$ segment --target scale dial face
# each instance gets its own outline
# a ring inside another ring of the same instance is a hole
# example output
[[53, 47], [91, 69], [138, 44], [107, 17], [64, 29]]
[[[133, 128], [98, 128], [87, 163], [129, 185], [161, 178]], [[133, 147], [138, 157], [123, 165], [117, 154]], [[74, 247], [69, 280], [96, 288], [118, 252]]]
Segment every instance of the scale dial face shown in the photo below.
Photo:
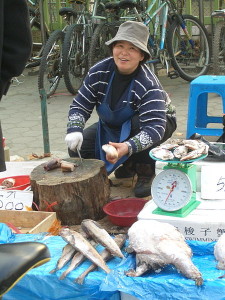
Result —
[[183, 172], [179, 170], [175, 169], [166, 169], [168, 170], [161, 171], [154, 179], [152, 183], [151, 191], [153, 200], [158, 207], [166, 211], [175, 211], [182, 208], [190, 201], [192, 194], [192, 187], [191, 182], [188, 176]]

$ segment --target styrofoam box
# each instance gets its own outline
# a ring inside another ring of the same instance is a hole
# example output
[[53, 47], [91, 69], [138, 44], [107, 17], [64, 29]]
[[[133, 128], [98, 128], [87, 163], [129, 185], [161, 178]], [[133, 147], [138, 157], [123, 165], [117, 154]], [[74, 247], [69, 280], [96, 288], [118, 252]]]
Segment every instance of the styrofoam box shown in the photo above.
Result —
[[153, 214], [154, 209], [157, 207], [153, 200], [148, 201], [138, 216], [138, 220], [156, 220], [161, 222], [165, 222], [169, 223], [177, 228], [184, 236], [186, 240], [192, 240], [199, 241], [210, 242], [218, 240], [220, 235], [225, 232], [225, 200], [201, 200], [199, 192], [197, 195], [197, 199], [201, 202], [197, 208], [184, 218], [164, 215]]

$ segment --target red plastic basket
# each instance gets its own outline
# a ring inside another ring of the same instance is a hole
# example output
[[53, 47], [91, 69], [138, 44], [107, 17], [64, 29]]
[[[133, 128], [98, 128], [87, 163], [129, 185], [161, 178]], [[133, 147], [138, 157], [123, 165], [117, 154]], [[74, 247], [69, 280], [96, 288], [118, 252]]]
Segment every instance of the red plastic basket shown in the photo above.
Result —
[[119, 226], [128, 227], [132, 225], [133, 223], [137, 221], [137, 216], [144, 206], [144, 205], [149, 201], [142, 198], [123, 198], [125, 199], [121, 199], [115, 200], [107, 204], [103, 207], [103, 211], [108, 215], [110, 221], [114, 224]]
[[0, 178], [0, 185], [3, 181], [3, 180], [11, 178], [15, 179], [15, 185], [13, 187], [4, 189], [5, 190], [23, 190], [30, 186], [30, 176], [28, 175], [21, 175], [19, 176], [12, 176], [4, 178]]

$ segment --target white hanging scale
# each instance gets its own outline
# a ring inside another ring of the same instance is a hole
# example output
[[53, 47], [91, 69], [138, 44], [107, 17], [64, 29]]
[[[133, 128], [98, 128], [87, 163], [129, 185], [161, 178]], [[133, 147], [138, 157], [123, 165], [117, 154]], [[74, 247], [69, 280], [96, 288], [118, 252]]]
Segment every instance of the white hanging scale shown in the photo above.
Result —
[[196, 165], [188, 163], [175, 163], [169, 162], [163, 169], [154, 179], [152, 183], [151, 190], [152, 197], [154, 201], [158, 207], [151, 213], [156, 214], [172, 216], [181, 217], [185, 217], [197, 207], [201, 202], [196, 200]]

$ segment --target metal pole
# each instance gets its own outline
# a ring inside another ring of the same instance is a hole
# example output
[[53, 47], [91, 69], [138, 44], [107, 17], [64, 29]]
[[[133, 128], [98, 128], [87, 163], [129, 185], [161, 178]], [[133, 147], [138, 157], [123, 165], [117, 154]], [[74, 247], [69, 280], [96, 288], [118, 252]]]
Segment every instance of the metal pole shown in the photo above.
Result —
[[45, 28], [44, 13], [44, 6], [43, 4], [44, 0], [40, 0], [39, 4], [40, 18], [41, 34], [42, 42], [43, 46], [46, 42], [46, 35]]
[[203, 0], [199, 0], [199, 17], [200, 21], [204, 24], [204, 7]]
[[43, 137], [44, 149], [44, 154], [50, 154], [50, 150], [49, 135], [48, 124], [47, 107], [47, 100], [46, 102], [47, 96], [45, 90], [46, 89], [39, 89], [39, 92], [41, 100], [41, 104], [42, 122]]

